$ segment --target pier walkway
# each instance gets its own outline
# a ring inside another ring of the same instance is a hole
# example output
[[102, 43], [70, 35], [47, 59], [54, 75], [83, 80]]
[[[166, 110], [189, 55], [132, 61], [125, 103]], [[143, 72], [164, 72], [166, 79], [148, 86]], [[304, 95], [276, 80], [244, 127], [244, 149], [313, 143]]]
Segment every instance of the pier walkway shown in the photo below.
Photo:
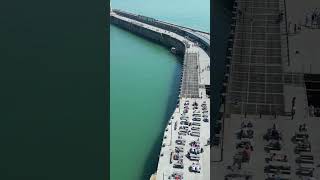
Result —
[[181, 83], [180, 93], [177, 105], [164, 131], [162, 145], [159, 144], [160, 152], [158, 166], [155, 174], [149, 178], [155, 180], [172, 179], [197, 180], [209, 180], [210, 178], [210, 97], [210, 58], [208, 52], [210, 48], [210, 37], [207, 33], [180, 26], [167, 23], [143, 16], [133, 14], [122, 11], [116, 10], [110, 12], [111, 23], [146, 38], [174, 49], [183, 56], [183, 69]]

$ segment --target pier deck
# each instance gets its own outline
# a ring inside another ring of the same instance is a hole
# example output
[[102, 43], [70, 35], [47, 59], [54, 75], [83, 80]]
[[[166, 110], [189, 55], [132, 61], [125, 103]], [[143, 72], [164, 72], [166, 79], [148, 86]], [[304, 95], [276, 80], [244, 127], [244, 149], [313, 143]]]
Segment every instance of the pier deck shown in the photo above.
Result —
[[[153, 39], [160, 37], [160, 42], [164, 42], [164, 36], [171, 37], [165, 41], [171, 43], [175, 40], [183, 43], [185, 47], [184, 51], [183, 72], [181, 86], [181, 91], [179, 96], [178, 103], [171, 118], [168, 122], [167, 126], [164, 132], [161, 148], [157, 170], [151, 178], [159, 180], [166, 179], [175, 179], [178, 175], [180, 179], [195, 180], [210, 180], [210, 147], [209, 143], [210, 139], [210, 100], [209, 95], [206, 90], [210, 85], [210, 58], [205, 50], [200, 47], [197, 42], [187, 37], [182, 36], [176, 33], [139, 21], [111, 12], [110, 16], [119, 20], [127, 24], [123, 26], [129, 30], [135, 29], [136, 33], [142, 33], [145, 29], [152, 35], [157, 36]], [[178, 27], [182, 29], [204, 41], [206, 46], [210, 45], [210, 39], [208, 34], [183, 27]], [[140, 17], [124, 12], [120, 12], [133, 17]], [[137, 27], [131, 27], [132, 24]], [[210, 48], [206, 47], [208, 51]]]

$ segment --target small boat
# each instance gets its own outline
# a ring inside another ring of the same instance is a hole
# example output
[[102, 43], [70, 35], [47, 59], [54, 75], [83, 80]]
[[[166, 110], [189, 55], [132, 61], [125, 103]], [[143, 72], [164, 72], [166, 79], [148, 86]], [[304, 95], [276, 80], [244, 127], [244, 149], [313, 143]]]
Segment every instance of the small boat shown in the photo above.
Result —
[[177, 48], [173, 47], [172, 46], [171, 51], [173, 54], [176, 54], [176, 49]]

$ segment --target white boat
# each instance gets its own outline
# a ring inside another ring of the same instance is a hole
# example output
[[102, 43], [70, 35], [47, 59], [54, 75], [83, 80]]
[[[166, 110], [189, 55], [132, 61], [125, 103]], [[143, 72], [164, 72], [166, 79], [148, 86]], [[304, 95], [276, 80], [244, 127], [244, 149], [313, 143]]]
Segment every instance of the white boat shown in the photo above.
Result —
[[172, 46], [171, 51], [173, 54], [176, 54], [176, 49], [177, 48], [173, 47]]

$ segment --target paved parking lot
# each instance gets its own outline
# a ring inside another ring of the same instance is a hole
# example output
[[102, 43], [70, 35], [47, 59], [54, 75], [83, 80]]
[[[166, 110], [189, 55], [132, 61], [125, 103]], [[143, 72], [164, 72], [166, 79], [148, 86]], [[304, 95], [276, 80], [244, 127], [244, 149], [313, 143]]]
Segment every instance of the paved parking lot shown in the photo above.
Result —
[[238, 0], [238, 9], [237, 24], [235, 32], [234, 44], [232, 52], [231, 71], [231, 77], [228, 92], [228, 100], [231, 113], [264, 114], [282, 113], [284, 111], [283, 100], [283, 78], [281, 52], [279, 16], [281, 12], [279, 6], [279, 0], [273, 0], [269, 1], [261, 0]]
[[198, 53], [190, 52], [186, 52], [185, 55], [185, 59], [183, 67], [183, 76], [182, 83], [181, 96], [187, 98], [198, 98], [199, 96], [199, 81], [198, 66], [199, 62], [198, 57]]

